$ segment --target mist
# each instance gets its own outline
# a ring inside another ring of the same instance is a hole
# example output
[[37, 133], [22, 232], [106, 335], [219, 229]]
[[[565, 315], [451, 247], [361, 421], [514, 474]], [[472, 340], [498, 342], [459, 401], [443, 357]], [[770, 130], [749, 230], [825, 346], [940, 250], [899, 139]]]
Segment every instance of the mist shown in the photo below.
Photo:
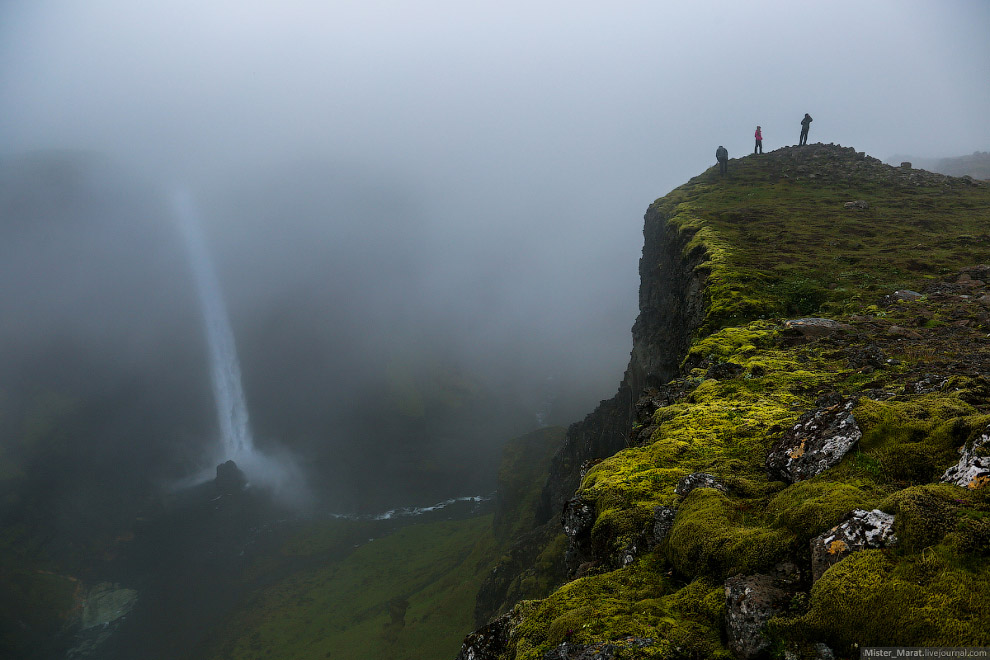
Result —
[[[984, 2], [764, 3], [563, 3], [233, 2], [13, 1], [0, 8], [0, 152], [3, 174], [5, 401], [23, 424], [41, 391], [72, 399], [91, 430], [59, 441], [76, 463], [138, 490], [149, 474], [163, 483], [201, 469], [216, 438], [196, 294], [166, 201], [170, 186], [185, 185], [197, 202], [236, 338], [253, 430], [263, 451], [292, 453], [327, 506], [364, 510], [492, 489], [500, 443], [541, 424], [574, 423], [615, 391], [631, 349], [630, 327], [636, 315], [642, 214], [650, 202], [709, 166], [720, 143], [736, 158], [751, 150], [753, 128], [761, 124], [767, 150], [795, 143], [804, 112], [814, 115], [810, 141], [837, 142], [877, 155], [953, 156], [990, 148], [987, 26], [990, 10]], [[36, 451], [10, 433], [4, 451], [31, 466]]]

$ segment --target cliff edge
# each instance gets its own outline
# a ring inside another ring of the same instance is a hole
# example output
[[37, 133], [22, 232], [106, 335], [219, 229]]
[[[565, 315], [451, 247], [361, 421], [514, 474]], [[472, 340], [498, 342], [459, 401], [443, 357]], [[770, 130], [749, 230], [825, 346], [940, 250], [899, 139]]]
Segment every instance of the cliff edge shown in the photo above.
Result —
[[990, 646], [990, 363], [990, 265], [990, 204], [990, 185], [887, 164], [854, 149], [817, 144], [732, 160], [726, 177], [712, 168], [650, 205], [645, 220], [640, 296], [631, 360], [617, 394], [568, 430], [538, 501], [531, 537], [544, 543], [521, 554], [547, 562], [554, 552], [568, 575], [553, 593], [511, 592], [532, 599], [480, 609], [501, 614], [466, 639], [461, 659], [857, 657], [863, 646]]

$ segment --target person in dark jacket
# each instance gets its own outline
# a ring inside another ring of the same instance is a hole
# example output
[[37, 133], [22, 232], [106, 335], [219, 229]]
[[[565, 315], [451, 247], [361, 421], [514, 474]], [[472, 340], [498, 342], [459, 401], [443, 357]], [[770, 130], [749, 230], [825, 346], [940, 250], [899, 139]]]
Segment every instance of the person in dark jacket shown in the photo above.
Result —
[[811, 116], [807, 112], [801, 122], [802, 127], [799, 140], [799, 146], [807, 144], [808, 133], [810, 124], [813, 120]]
[[761, 127], [757, 125], [755, 133], [755, 141], [754, 154], [763, 154], [762, 142], [763, 140], [762, 136]]
[[727, 151], [724, 147], [720, 145], [716, 151], [716, 157], [720, 167], [720, 174], [724, 174], [727, 173], [727, 164], [728, 156]]

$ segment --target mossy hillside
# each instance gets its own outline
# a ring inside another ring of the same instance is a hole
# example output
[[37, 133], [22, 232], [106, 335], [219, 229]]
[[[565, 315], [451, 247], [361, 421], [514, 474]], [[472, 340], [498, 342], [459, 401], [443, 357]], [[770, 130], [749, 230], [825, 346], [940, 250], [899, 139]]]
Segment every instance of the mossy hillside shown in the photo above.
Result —
[[[990, 535], [990, 510], [985, 493], [936, 483], [944, 470], [958, 460], [958, 448], [990, 424], [990, 390], [981, 374], [990, 372], [989, 307], [975, 301], [985, 292], [968, 284], [937, 284], [943, 277], [953, 281], [959, 265], [990, 261], [985, 231], [990, 215], [989, 188], [897, 171], [868, 176], [829, 175], [812, 179], [813, 165], [798, 177], [770, 157], [739, 160], [725, 179], [710, 171], [655, 203], [651, 214], [692, 237], [684, 254], [706, 253], [708, 315], [683, 361], [682, 378], [697, 386], [685, 398], [655, 411], [651, 441], [622, 451], [590, 468], [576, 495], [594, 506], [593, 550], [600, 563], [587, 575], [540, 602], [523, 605], [514, 657], [538, 657], [594, 613], [591, 602], [606, 602], [613, 611], [630, 611], [634, 602], [681, 593], [671, 585], [704, 583], [719, 588], [727, 575], [769, 570], [784, 557], [810, 572], [809, 541], [833, 526], [854, 508], [878, 508], [895, 515], [898, 546], [840, 562], [773, 623], [777, 652], [801, 643], [826, 642], [846, 658], [854, 643], [953, 644], [945, 640], [983, 640], [990, 627], [985, 562]], [[767, 450], [779, 436], [828, 391], [858, 397], [853, 411], [864, 438], [838, 465], [809, 480], [790, 485], [770, 480], [764, 468]], [[617, 571], [609, 560], [650, 529], [654, 506], [677, 506], [674, 526], [660, 546]], [[676, 625], [701, 627], [680, 646], [683, 657], [712, 657], [726, 648], [705, 646], [725, 632], [721, 617], [693, 619], [671, 608], [665, 613]], [[597, 616], [578, 641], [600, 641], [647, 631], [626, 618]], [[846, 324], [829, 335], [805, 337], [785, 326], [785, 317], [814, 314], [830, 316]], [[711, 472], [727, 487], [727, 494], [700, 488], [683, 497], [673, 490], [681, 477], [696, 471]], [[736, 377], [709, 378], [707, 369], [721, 362], [739, 365]], [[931, 292], [917, 300], [899, 300], [889, 294], [902, 287]], [[899, 633], [882, 619], [892, 609], [897, 621], [921, 621]], [[626, 584], [629, 575], [654, 574], [651, 588]], [[844, 209], [843, 201], [868, 199], [867, 211]], [[854, 168], [860, 157], [832, 148]], [[643, 648], [636, 657], [668, 657]]]
[[[271, 657], [300, 659], [392, 657], [411, 658], [454, 657], [460, 636], [474, 625], [473, 609], [478, 587], [494, 558], [490, 515], [466, 520], [414, 525], [360, 547], [342, 561], [319, 564], [294, 572], [291, 576], [253, 595], [221, 628], [225, 636], [218, 641], [211, 657], [227, 659]], [[320, 542], [311, 535], [305, 542], [288, 542], [286, 552], [292, 554], [315, 551]]]
[[[704, 327], [711, 329], [758, 317], [808, 314], [821, 308], [835, 313], [917, 280], [954, 271], [959, 264], [982, 263], [990, 251], [988, 189], [963, 179], [905, 172], [856, 155], [852, 149], [813, 144], [808, 149], [786, 148], [758, 157], [732, 160], [729, 175], [720, 177], [715, 167], [653, 203], [652, 208], [680, 230], [694, 236], [686, 251], [702, 248], [708, 252], [708, 316]], [[867, 200], [868, 209], [845, 209], [845, 201]]]

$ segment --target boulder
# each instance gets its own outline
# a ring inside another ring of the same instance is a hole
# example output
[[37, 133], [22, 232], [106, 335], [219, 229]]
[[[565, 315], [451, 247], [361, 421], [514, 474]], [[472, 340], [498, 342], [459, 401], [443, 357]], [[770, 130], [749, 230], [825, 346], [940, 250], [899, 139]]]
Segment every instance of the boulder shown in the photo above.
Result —
[[813, 580], [817, 581], [826, 570], [854, 552], [865, 549], [886, 547], [897, 542], [893, 527], [894, 516], [875, 509], [871, 511], [856, 509], [846, 516], [845, 520], [811, 541], [812, 568]]
[[893, 294], [894, 298], [898, 300], [915, 300], [923, 297], [923, 294], [912, 290], [896, 290]]
[[81, 614], [80, 627], [86, 629], [98, 626], [106, 626], [129, 613], [137, 602], [138, 592], [132, 589], [122, 588], [118, 585], [104, 582], [97, 585], [90, 589], [85, 598]]
[[990, 485], [990, 427], [981, 436], [963, 445], [960, 449], [961, 458], [957, 464], [947, 469], [941, 478], [942, 482], [949, 483], [975, 490]]
[[774, 443], [766, 459], [766, 465], [770, 476], [792, 483], [810, 478], [839, 463], [852, 446], [862, 437], [862, 433], [851, 411], [856, 402], [856, 398], [843, 398], [835, 392], [819, 399], [817, 408], [805, 414]]
[[654, 516], [652, 528], [647, 537], [648, 547], [652, 548], [662, 543], [669, 533], [673, 526], [677, 508], [669, 506], [658, 506], [654, 508]]
[[693, 490], [697, 488], [712, 488], [727, 494], [728, 490], [714, 475], [702, 472], [698, 472], [689, 474], [679, 480], [675, 488], [675, 492], [679, 495], [686, 496]]
[[738, 657], [745, 659], [755, 658], [766, 654], [771, 643], [764, 631], [765, 624], [772, 618], [783, 611], [789, 603], [791, 594], [777, 585], [773, 577], [762, 574], [748, 576], [738, 575], [728, 579], [725, 584], [726, 612], [726, 631], [729, 649]]
[[855, 200], [853, 201], [849, 201], [844, 203], [844, 208], [849, 209], [869, 209], [869, 203], [864, 200]]
[[483, 627], [468, 635], [463, 642], [456, 660], [498, 660], [507, 649], [511, 634], [516, 624], [510, 612], [495, 619]]
[[216, 466], [216, 475], [214, 482], [216, 489], [222, 494], [232, 494], [240, 491], [244, 489], [247, 483], [247, 478], [233, 460], [229, 460]]
[[738, 364], [727, 362], [719, 362], [709, 367], [704, 378], [720, 380], [728, 380], [739, 376], [744, 371], [744, 367]]
[[813, 317], [788, 320], [784, 322], [785, 329], [801, 335], [805, 337], [814, 338], [829, 335], [841, 330], [849, 329], [851, 326], [832, 319]]

